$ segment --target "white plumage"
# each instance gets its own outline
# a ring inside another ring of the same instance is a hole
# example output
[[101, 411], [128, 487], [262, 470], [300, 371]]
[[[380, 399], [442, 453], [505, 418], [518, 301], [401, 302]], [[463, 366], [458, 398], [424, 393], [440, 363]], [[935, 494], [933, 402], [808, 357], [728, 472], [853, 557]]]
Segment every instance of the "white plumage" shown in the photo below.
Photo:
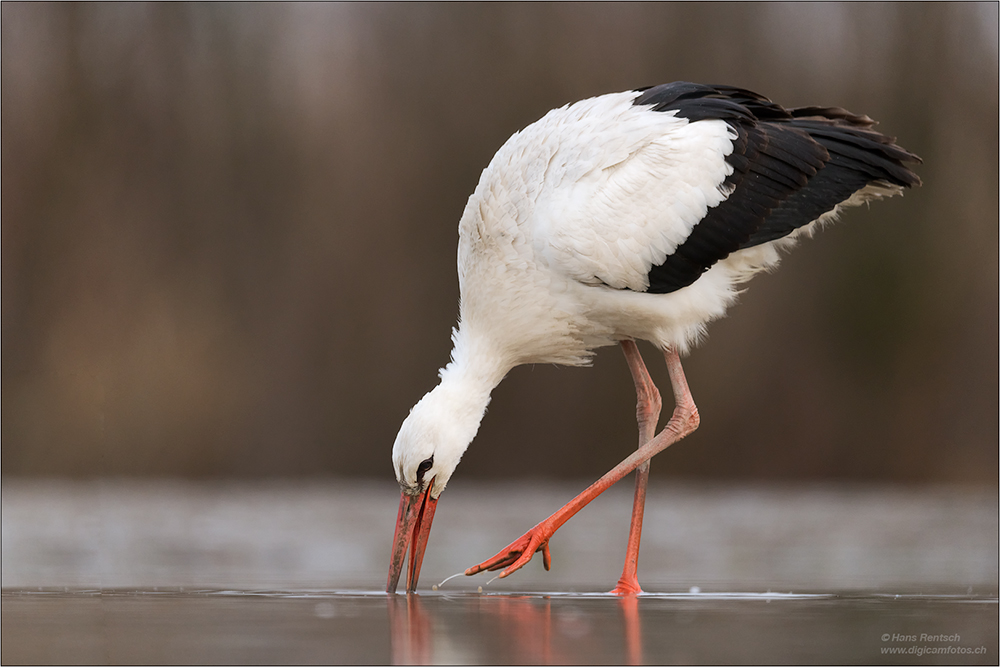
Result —
[[[836, 109], [785, 110], [746, 90], [681, 83], [596, 97], [556, 109], [514, 135], [497, 151], [468, 201], [459, 224], [458, 270], [461, 290], [460, 316], [451, 361], [441, 372], [441, 383], [414, 406], [398, 433], [391, 458], [406, 501], [424, 494], [436, 501], [478, 429], [493, 389], [515, 365], [531, 363], [587, 364], [595, 348], [631, 339], [646, 339], [661, 349], [684, 353], [703, 334], [705, 324], [725, 314], [741, 283], [778, 262], [778, 250], [837, 214], [841, 208], [894, 193], [920, 181], [900, 163], [917, 159], [870, 129], [871, 120]], [[691, 284], [651, 288], [651, 278], [667, 262], [676, 262]], [[796, 226], [776, 239], [753, 243], [752, 234], [764, 234], [767, 220], [778, 212]], [[753, 188], [777, 192], [768, 207], [735, 199]], [[858, 182], [849, 193], [837, 184], [844, 179], [838, 169]], [[701, 224], [708, 242], [693, 238], [693, 231]], [[422, 548], [411, 580], [415, 588]], [[825, 180], [815, 175], [826, 169], [831, 176]], [[719, 234], [740, 237], [726, 242]], [[691, 250], [679, 251], [690, 240]]]

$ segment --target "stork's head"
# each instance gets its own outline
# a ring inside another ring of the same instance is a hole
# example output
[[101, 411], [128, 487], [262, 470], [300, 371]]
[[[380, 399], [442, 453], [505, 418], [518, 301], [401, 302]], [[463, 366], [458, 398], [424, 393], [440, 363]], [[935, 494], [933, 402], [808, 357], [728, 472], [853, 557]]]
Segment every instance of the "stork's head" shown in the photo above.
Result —
[[387, 588], [391, 594], [396, 589], [408, 547], [412, 546], [407, 582], [407, 592], [415, 590], [422, 560], [438, 499], [455, 470], [463, 454], [475, 436], [489, 399], [489, 392], [472, 391], [466, 382], [456, 381], [444, 375], [441, 384], [422, 398], [412, 409], [400, 428], [393, 447], [392, 460], [395, 473], [402, 490]]

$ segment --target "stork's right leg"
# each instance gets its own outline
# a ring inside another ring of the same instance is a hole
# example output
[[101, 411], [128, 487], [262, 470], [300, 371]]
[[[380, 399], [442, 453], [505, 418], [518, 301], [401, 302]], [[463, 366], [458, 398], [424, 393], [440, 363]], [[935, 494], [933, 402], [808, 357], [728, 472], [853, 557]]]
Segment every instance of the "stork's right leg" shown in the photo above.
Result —
[[[640, 448], [654, 438], [661, 407], [661, 397], [647, 370], [634, 340], [625, 340], [620, 343], [628, 363], [634, 381], [637, 399], [636, 412], [639, 433], [638, 444]], [[650, 463], [649, 459], [636, 468], [635, 490], [626, 557], [622, 575], [615, 588], [611, 592], [621, 596], [634, 595], [642, 592], [637, 579], [637, 565]]]
[[549, 570], [550, 558], [548, 541], [558, 528], [601, 493], [664, 449], [697, 429], [700, 419], [684, 375], [678, 353], [668, 349], [665, 354], [670, 379], [675, 399], [675, 408], [669, 421], [661, 432], [559, 510], [541, 522], [490, 559], [466, 570], [465, 574], [470, 575], [487, 570], [492, 571], [506, 567], [499, 577], [504, 578], [524, 566], [537, 551], [542, 551], [545, 568]]

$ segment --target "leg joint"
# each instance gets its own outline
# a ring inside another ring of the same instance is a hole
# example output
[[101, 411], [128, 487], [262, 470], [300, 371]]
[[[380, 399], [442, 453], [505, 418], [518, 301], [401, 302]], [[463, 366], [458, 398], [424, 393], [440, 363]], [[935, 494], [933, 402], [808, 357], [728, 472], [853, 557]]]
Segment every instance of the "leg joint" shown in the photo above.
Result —
[[700, 416], [696, 405], [692, 402], [677, 405], [665, 429], [674, 432], [679, 438], [687, 435], [695, 431], [700, 426]]

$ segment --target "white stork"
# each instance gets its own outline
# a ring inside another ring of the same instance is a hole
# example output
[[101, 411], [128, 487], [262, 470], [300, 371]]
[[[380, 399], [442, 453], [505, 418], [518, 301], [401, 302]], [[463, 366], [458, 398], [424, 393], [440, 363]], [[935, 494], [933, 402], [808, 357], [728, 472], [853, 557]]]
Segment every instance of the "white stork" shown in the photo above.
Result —
[[[546, 570], [550, 564], [548, 541], [556, 530], [588, 502], [633, 470], [639, 469], [624, 574], [613, 592], [624, 596], [640, 592], [636, 570], [649, 458], [696, 429], [700, 421], [679, 360], [735, 299], [738, 285], [779, 261], [779, 251], [838, 215], [843, 208], [897, 193], [921, 181], [905, 164], [921, 161], [872, 128], [875, 121], [835, 107], [784, 108], [755, 93], [738, 88], [677, 82], [649, 88], [599, 96], [555, 109], [507, 140], [484, 171], [459, 223], [458, 271], [462, 301], [449, 364], [440, 371], [440, 383], [413, 407], [399, 430], [391, 458], [402, 493], [386, 590], [395, 592], [407, 551], [412, 543], [407, 592], [415, 590], [436, 504], [479, 427], [493, 390], [515, 365], [537, 363], [588, 365], [595, 348], [620, 343], [636, 384], [640, 448], [569, 503], [497, 554], [465, 573], [505, 568], [500, 577], [508, 576], [542, 550]], [[633, 340], [649, 340], [665, 354], [676, 407], [664, 429], [654, 437], [661, 401]]]

